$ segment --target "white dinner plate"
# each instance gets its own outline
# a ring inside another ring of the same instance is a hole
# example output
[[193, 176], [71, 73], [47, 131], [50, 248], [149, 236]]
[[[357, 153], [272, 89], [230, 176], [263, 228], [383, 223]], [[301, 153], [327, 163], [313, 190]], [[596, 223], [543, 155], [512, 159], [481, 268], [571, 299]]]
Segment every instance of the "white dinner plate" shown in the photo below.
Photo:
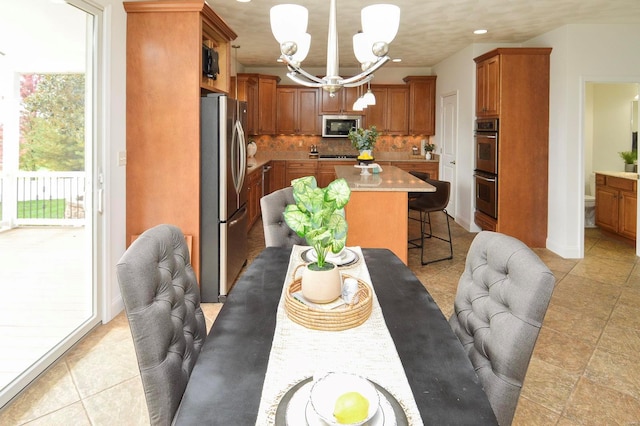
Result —
[[[309, 381], [297, 390], [291, 398], [286, 409], [286, 426], [300, 426], [306, 420], [306, 426], [327, 426], [327, 423], [320, 419], [314, 411], [310, 403], [309, 399], [313, 381]], [[378, 390], [380, 403], [378, 411], [370, 421], [365, 424], [365, 426], [397, 426], [396, 418], [394, 409], [385, 395]]]
[[[338, 266], [343, 266], [348, 265], [355, 262], [358, 258], [356, 252], [348, 248], [344, 248], [342, 252], [338, 254], [329, 253], [326, 258], [327, 261], [335, 264]], [[317, 255], [314, 249], [310, 248], [302, 253], [303, 260], [309, 262], [313, 262], [317, 261]]]

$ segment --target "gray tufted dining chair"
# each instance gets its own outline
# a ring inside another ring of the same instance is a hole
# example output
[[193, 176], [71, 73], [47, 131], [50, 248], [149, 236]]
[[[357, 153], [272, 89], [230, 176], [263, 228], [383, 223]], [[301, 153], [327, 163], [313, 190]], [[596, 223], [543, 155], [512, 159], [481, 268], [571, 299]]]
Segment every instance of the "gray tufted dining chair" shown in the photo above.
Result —
[[464, 347], [477, 373], [500, 425], [511, 424], [533, 349], [554, 288], [555, 278], [551, 272], [532, 250], [515, 238], [495, 232], [482, 231], [474, 239], [467, 254], [465, 270], [459, 281], [454, 307], [454, 312], [448, 322]]
[[287, 205], [296, 203], [293, 197], [293, 187], [290, 186], [271, 193], [262, 197], [260, 201], [265, 241], [266, 247], [291, 247], [294, 245], [307, 245], [306, 241], [295, 233], [284, 221], [283, 213]]
[[117, 263], [117, 276], [132, 335], [150, 418], [151, 425], [170, 425], [180, 403], [190, 375], [206, 337], [205, 319], [200, 306], [199, 288], [190, 261], [188, 249], [180, 229], [171, 225], [159, 225], [146, 231], [135, 240]]

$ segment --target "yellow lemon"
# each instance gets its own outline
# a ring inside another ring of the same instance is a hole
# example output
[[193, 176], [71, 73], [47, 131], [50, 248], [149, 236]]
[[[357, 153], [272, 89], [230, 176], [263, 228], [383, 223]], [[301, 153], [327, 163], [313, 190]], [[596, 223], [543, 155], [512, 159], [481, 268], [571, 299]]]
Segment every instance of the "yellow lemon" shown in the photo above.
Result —
[[366, 419], [368, 415], [369, 405], [369, 401], [361, 394], [357, 392], [348, 392], [338, 397], [336, 401], [333, 414], [338, 422], [342, 424], [350, 424], [362, 421]]
[[366, 153], [365, 153], [358, 156], [358, 159], [365, 160], [373, 159], [373, 158], [370, 154]]

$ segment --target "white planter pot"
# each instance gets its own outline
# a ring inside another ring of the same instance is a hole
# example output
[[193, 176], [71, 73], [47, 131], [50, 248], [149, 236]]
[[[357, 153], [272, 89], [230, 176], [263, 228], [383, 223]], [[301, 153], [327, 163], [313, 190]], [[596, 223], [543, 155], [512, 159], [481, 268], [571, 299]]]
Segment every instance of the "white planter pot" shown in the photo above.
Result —
[[326, 261], [324, 265], [330, 265], [334, 268], [327, 270], [314, 270], [309, 268], [313, 263], [306, 266], [303, 273], [301, 281], [301, 288], [304, 298], [314, 303], [328, 303], [337, 299], [341, 294], [342, 286], [341, 279], [338, 267]]

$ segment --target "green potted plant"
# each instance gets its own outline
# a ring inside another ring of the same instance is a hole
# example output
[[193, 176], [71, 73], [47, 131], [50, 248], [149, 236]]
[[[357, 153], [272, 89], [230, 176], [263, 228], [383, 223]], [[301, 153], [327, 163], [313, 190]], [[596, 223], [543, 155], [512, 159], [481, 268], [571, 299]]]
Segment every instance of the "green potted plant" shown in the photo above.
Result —
[[430, 143], [426, 143], [424, 146], [424, 149], [426, 153], [426, 159], [429, 160], [432, 158], [432, 151], [436, 150], [435, 149], [435, 144]]
[[337, 266], [325, 260], [330, 251], [337, 254], [345, 247], [348, 226], [346, 222], [344, 208], [350, 197], [350, 189], [345, 179], [336, 179], [325, 188], [319, 188], [313, 175], [292, 180], [294, 203], [287, 205], [283, 215], [288, 226], [314, 248], [317, 256], [317, 261], [309, 264], [303, 274], [302, 281], [302, 292], [304, 297], [315, 303], [327, 303], [336, 299], [341, 294], [341, 283], [340, 276]]
[[[378, 137], [376, 126], [371, 126], [369, 129], [357, 128], [352, 129], [349, 133], [348, 136], [351, 141], [353, 147], [359, 151], [361, 156], [365, 155], [364, 159], [373, 159], [372, 152]], [[366, 158], [365, 153], [369, 155], [372, 158]]]
[[619, 152], [620, 157], [622, 158], [625, 164], [625, 172], [633, 172], [635, 168], [634, 164], [637, 159], [637, 151], [622, 151], [624, 152]]

